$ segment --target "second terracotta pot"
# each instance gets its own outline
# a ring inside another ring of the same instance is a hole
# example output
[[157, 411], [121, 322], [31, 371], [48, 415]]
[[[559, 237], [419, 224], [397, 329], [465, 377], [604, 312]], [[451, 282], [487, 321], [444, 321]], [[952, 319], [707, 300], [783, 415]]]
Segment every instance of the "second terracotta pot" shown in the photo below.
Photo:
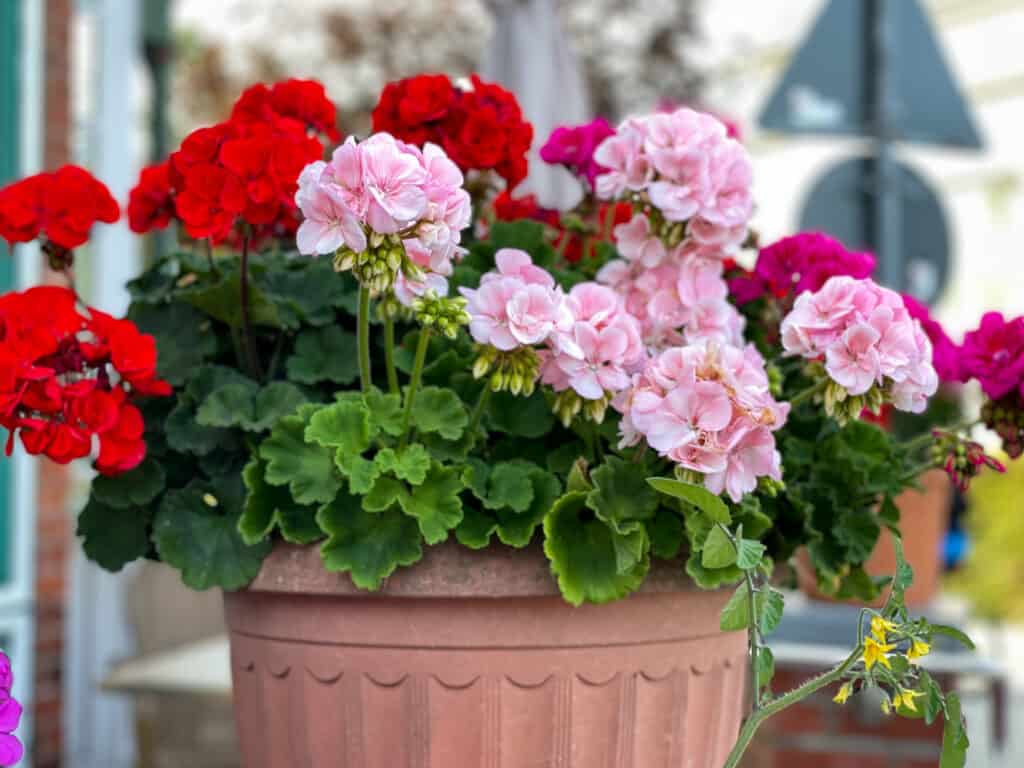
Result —
[[562, 601], [541, 552], [498, 549], [475, 552], [450, 544], [429, 549], [420, 563], [396, 573], [379, 593], [358, 592], [346, 577], [324, 572], [316, 549], [278, 545], [249, 589], [225, 595], [243, 768], [598, 768], [720, 768], [735, 738], [744, 706], [745, 635], [718, 631], [719, 612], [729, 594], [696, 591], [677, 565], [656, 568], [641, 592], [617, 603], [573, 608]]

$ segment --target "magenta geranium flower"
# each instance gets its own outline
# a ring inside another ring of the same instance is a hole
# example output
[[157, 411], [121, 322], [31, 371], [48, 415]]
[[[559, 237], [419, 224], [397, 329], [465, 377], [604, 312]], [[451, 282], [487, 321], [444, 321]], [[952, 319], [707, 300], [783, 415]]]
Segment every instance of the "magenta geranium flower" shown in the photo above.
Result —
[[23, 747], [20, 741], [14, 734], [19, 724], [22, 712], [22, 707], [11, 695], [11, 690], [13, 683], [13, 674], [9, 658], [4, 652], [0, 651], [0, 766], [12, 766], [17, 764], [23, 756]]
[[1024, 397], [1024, 315], [1007, 322], [1001, 313], [990, 312], [983, 315], [979, 328], [966, 334], [962, 347], [961, 366], [961, 380], [978, 379], [985, 394], [995, 401], [1016, 390]]
[[615, 134], [615, 129], [603, 118], [597, 118], [589, 123], [576, 126], [558, 126], [552, 133], [545, 144], [540, 150], [540, 156], [546, 163], [564, 166], [577, 175], [586, 180], [593, 190], [596, 176], [609, 170], [596, 162], [594, 156], [596, 148], [606, 138]]

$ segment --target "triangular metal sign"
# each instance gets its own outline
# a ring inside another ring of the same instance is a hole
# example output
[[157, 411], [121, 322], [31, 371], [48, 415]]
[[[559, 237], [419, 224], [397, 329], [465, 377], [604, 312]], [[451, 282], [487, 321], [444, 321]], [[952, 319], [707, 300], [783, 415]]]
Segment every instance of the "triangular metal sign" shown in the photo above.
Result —
[[[815, 22], [810, 34], [793, 57], [781, 81], [761, 113], [760, 124], [766, 129], [788, 133], [873, 136], [869, 99], [873, 62], [869, 58], [870, 23], [867, 0], [831, 0]], [[891, 43], [887, 73], [890, 107], [887, 117], [888, 138], [966, 148], [980, 148], [982, 144], [969, 110], [957, 86], [926, 15], [917, 0], [873, 0], [878, 2]]]

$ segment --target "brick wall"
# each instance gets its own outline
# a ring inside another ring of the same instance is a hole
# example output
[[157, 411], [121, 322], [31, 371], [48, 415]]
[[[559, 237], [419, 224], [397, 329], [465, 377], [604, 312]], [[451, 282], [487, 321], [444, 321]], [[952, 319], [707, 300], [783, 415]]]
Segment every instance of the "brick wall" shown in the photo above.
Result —
[[[827, 690], [791, 707], [765, 722], [743, 764], [743, 768], [936, 768], [942, 737], [941, 720], [928, 727], [923, 721], [882, 715], [878, 701], [871, 699], [869, 694], [859, 694], [841, 707], [830, 700], [836, 690]], [[772, 686], [780, 691], [792, 689], [821, 669], [779, 669]]]
[[[35, 768], [59, 768], [63, 743], [62, 726], [62, 675], [64, 620], [69, 546], [73, 531], [67, 508], [68, 474], [66, 468], [47, 462], [39, 462], [39, 491], [37, 513], [36, 608], [34, 735], [32, 754]], [[53, 169], [70, 161], [71, 119], [70, 81], [72, 0], [46, 0], [44, 117], [43, 158], [44, 168]], [[46, 282], [56, 282], [57, 276], [48, 273]]]

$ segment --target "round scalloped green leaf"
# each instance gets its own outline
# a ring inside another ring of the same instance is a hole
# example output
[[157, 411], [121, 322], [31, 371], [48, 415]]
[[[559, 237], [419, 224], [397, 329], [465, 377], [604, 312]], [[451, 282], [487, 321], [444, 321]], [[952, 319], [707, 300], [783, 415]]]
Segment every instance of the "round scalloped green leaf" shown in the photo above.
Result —
[[399, 479], [407, 481], [413, 485], [419, 485], [424, 481], [431, 464], [431, 457], [427, 450], [422, 445], [414, 443], [402, 449], [397, 450], [390, 448], [381, 449], [374, 458], [374, 463], [381, 472], [390, 473]]
[[286, 365], [289, 379], [307, 384], [315, 384], [326, 381], [342, 385], [350, 384], [358, 378], [358, 346], [356, 336], [334, 324], [319, 328], [308, 328], [300, 332], [296, 338], [294, 352], [288, 359]]
[[621, 598], [638, 588], [646, 575], [649, 565], [649, 557], [645, 555], [633, 568], [623, 573], [619, 572], [619, 558], [615, 538], [621, 536], [592, 514], [586, 505], [587, 493], [569, 492], [558, 499], [544, 521], [545, 542], [544, 549], [565, 599], [573, 605], [579, 605], [584, 602], [605, 603]]
[[[240, 272], [234, 269], [229, 273], [224, 275], [216, 282], [200, 282], [176, 292], [176, 297], [210, 316], [233, 327], [241, 327], [243, 322], [242, 305], [239, 299], [241, 292]], [[249, 322], [254, 326], [281, 327], [281, 321], [276, 307], [256, 284], [250, 280], [248, 295]]]
[[362, 396], [370, 412], [370, 424], [372, 434], [381, 431], [394, 437], [400, 436], [403, 431], [402, 401], [400, 396], [396, 394], [384, 393], [373, 387]]
[[479, 550], [487, 547], [491, 542], [491, 538], [498, 528], [498, 522], [492, 514], [478, 508], [470, 506], [463, 506], [463, 518], [455, 530], [455, 535], [460, 544], [474, 550]]
[[413, 488], [407, 496], [400, 496], [398, 500], [406, 514], [416, 519], [424, 539], [431, 545], [439, 543], [447, 538], [448, 531], [456, 527], [462, 519], [462, 502], [459, 496], [464, 487], [460, 472], [456, 469], [434, 463], [422, 484]]
[[265, 479], [271, 485], [287, 485], [295, 501], [302, 504], [322, 503], [331, 501], [342, 487], [342, 479], [335, 465], [333, 449], [306, 442], [304, 438], [307, 422], [312, 412], [318, 411], [318, 407], [308, 404], [300, 407], [297, 414], [280, 419], [270, 434], [259, 447], [259, 454], [266, 462]]
[[238, 522], [238, 528], [245, 544], [255, 544], [265, 539], [276, 529], [286, 541], [298, 544], [308, 544], [322, 537], [322, 533], [315, 522], [316, 507], [295, 503], [286, 487], [268, 485], [264, 478], [264, 462], [254, 458], [246, 466], [243, 472], [243, 480], [248, 491], [243, 510]]
[[507, 507], [518, 513], [524, 512], [529, 508], [534, 496], [534, 489], [532, 479], [534, 471], [540, 469], [525, 462], [500, 462], [492, 467], [488, 479], [488, 492], [483, 496], [478, 496], [486, 508], [495, 510]]
[[156, 340], [158, 352], [157, 371], [159, 376], [175, 386], [183, 385], [199, 365], [216, 353], [217, 345], [216, 334], [208, 317], [187, 304], [178, 302], [155, 305], [133, 304], [127, 316], [136, 323], [142, 332], [152, 335]]
[[417, 392], [412, 409], [412, 420], [417, 429], [426, 433], [436, 432], [447, 440], [459, 440], [469, 423], [469, 418], [465, 405], [453, 391], [436, 387], [423, 387]]
[[377, 590], [384, 580], [400, 566], [412, 565], [422, 557], [422, 540], [416, 522], [395, 508], [379, 513], [365, 512], [357, 498], [341, 493], [334, 501], [321, 507], [317, 515], [318, 526], [329, 536], [320, 549], [324, 567], [329, 571], [349, 573], [354, 584], [362, 589]]
[[493, 428], [511, 435], [529, 438], [538, 438], [546, 436], [551, 430], [554, 424], [554, 417], [551, 408], [542, 392], [538, 389], [530, 397], [516, 396], [507, 392], [492, 393], [488, 406], [488, 421]]
[[165, 487], [165, 473], [161, 465], [151, 457], [145, 459], [140, 465], [129, 471], [116, 476], [98, 475], [92, 482], [92, 494], [96, 500], [110, 507], [121, 509], [132, 507], [144, 507], [155, 499]]
[[242, 588], [255, 577], [271, 546], [269, 540], [251, 546], [246, 544], [238, 530], [239, 509], [226, 496], [218, 495], [217, 488], [207, 483], [194, 482], [185, 488], [169, 491], [164, 497], [154, 522], [153, 539], [161, 559], [181, 571], [183, 583], [194, 589], [203, 590], [214, 587], [230, 590]]
[[153, 515], [150, 510], [135, 508], [114, 508], [104, 504], [94, 496], [89, 501], [78, 517], [76, 535], [82, 538], [83, 549], [87, 557], [108, 571], [117, 572], [126, 564], [146, 555], [150, 545], [148, 527]]
[[646, 481], [636, 464], [610, 455], [602, 464], [591, 470], [590, 479], [594, 487], [588, 494], [587, 505], [602, 520], [610, 525], [620, 533], [626, 534], [637, 529], [631, 524], [639, 520], [647, 520], [654, 516], [659, 504], [658, 494]]
[[665, 508], [659, 508], [655, 516], [646, 522], [652, 554], [660, 559], [673, 559], [679, 554], [685, 535], [683, 522], [678, 514]]
[[327, 448], [336, 448], [341, 456], [358, 456], [369, 447], [372, 438], [369, 409], [362, 401], [345, 400], [320, 408], [312, 413], [304, 434], [305, 440]]
[[557, 477], [538, 468], [530, 474], [533, 491], [532, 500], [529, 507], [523, 514], [513, 514], [507, 509], [499, 510], [497, 514], [499, 521], [497, 531], [499, 539], [506, 545], [521, 548], [527, 546], [532, 539], [537, 526], [541, 524], [562, 492], [561, 484]]

